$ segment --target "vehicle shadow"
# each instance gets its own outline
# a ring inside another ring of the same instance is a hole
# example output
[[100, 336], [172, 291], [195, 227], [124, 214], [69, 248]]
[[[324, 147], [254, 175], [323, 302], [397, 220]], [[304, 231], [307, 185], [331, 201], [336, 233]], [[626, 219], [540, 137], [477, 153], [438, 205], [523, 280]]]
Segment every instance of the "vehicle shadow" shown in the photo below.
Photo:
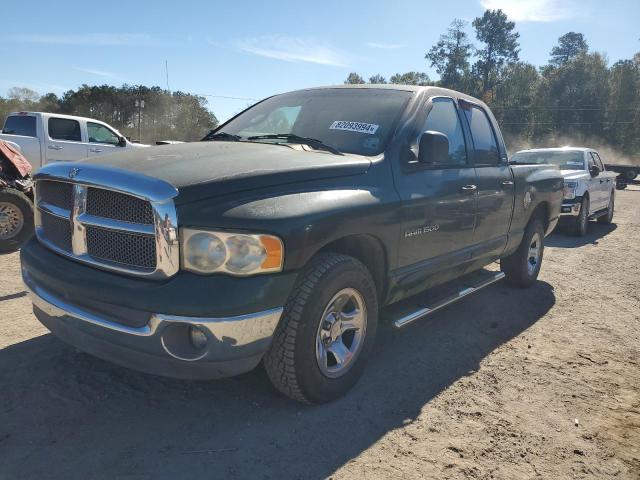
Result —
[[378, 340], [365, 376], [347, 396], [330, 404], [311, 407], [301, 406], [275, 393], [261, 368], [237, 378], [211, 382], [191, 382], [151, 376], [124, 369], [76, 351], [48, 334], [0, 350], [0, 449], [3, 453], [0, 477], [7, 478], [272, 478], [324, 479], [390, 432], [416, 419], [425, 405], [458, 379], [478, 372], [482, 360], [499, 346], [517, 336], [541, 318], [556, 303], [552, 285], [539, 281], [529, 290], [518, 290], [500, 282], [402, 331], [393, 331], [388, 323], [381, 325]]
[[559, 225], [550, 236], [545, 239], [545, 246], [564, 248], [574, 248], [589, 245], [597, 245], [600, 239], [616, 230], [617, 226], [615, 223], [607, 225], [599, 224], [594, 221], [590, 221], [588, 227], [587, 234], [582, 237], [571, 236], [562, 225]]

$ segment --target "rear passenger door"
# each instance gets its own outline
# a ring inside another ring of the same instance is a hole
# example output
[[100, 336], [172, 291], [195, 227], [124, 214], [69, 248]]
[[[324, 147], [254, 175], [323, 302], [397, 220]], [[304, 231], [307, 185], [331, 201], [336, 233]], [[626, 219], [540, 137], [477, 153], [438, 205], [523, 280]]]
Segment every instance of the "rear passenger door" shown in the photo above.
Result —
[[428, 130], [445, 134], [449, 143], [448, 157], [440, 163], [422, 163], [415, 161], [408, 162], [402, 166], [402, 171], [397, 181], [397, 188], [402, 200], [402, 235], [399, 251], [399, 266], [414, 279], [422, 278], [440, 270], [445, 270], [469, 261], [475, 218], [475, 171], [467, 160], [467, 149], [461, 117], [454, 100], [448, 97], [436, 97], [429, 100], [425, 106], [426, 116], [416, 127], [417, 144], [422, 133]]
[[86, 142], [86, 132], [82, 131], [81, 124], [78, 120], [60, 117], [52, 116], [47, 119], [46, 123], [47, 135], [45, 136], [46, 146], [45, 150], [47, 163], [57, 161], [75, 161], [87, 158], [88, 152], [88, 146]]
[[506, 152], [499, 141], [498, 136], [486, 111], [482, 106], [467, 102], [460, 101], [473, 147], [473, 163], [477, 178], [476, 209], [476, 222], [473, 241], [474, 245], [473, 257], [499, 257], [506, 245], [513, 208], [514, 194], [514, 185], [511, 169], [508, 164]]

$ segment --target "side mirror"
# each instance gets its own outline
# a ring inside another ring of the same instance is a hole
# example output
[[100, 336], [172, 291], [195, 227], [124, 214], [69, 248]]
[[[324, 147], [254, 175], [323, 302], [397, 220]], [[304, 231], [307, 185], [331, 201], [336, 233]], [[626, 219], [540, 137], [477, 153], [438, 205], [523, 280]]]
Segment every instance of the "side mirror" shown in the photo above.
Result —
[[127, 146], [127, 142], [125, 137], [121, 136], [119, 139], [118, 146], [121, 147], [125, 147]]
[[447, 135], [443, 133], [435, 131], [425, 131], [421, 136], [419, 141], [418, 162], [425, 164], [443, 164], [448, 162], [449, 148], [449, 143]]
[[593, 177], [596, 177], [600, 172], [600, 170], [598, 166], [596, 165], [591, 165], [589, 168], [590, 175]]

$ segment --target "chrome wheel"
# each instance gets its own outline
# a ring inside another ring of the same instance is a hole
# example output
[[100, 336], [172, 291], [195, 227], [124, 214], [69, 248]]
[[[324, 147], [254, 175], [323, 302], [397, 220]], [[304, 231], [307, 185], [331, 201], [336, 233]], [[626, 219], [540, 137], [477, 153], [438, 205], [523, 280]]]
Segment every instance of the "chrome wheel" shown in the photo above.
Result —
[[8, 240], [18, 235], [24, 226], [24, 217], [22, 212], [16, 205], [6, 202], [0, 202], [0, 240]]
[[540, 264], [542, 247], [542, 241], [540, 235], [537, 233], [533, 235], [528, 251], [527, 262], [527, 271], [530, 276], [534, 275], [536, 270]]
[[345, 374], [354, 364], [363, 346], [367, 324], [367, 315], [366, 306], [362, 295], [356, 290], [352, 288], [346, 288], [335, 294], [329, 302], [322, 315], [316, 337], [316, 359], [321, 372], [327, 377], [336, 378]]

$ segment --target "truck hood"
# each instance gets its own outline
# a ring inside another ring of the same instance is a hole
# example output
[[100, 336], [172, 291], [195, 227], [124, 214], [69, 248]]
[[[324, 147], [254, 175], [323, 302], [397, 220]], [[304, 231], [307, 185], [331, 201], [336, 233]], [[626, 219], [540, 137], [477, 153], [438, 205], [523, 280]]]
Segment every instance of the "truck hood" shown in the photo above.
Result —
[[361, 174], [366, 172], [372, 162], [365, 157], [350, 155], [339, 156], [321, 151], [310, 151], [279, 145], [239, 142], [197, 142], [146, 148], [130, 149], [115, 154], [89, 159], [88, 163], [119, 168], [162, 179], [176, 187], [180, 191], [175, 203], [182, 204], [205, 198], [289, 183]]
[[560, 172], [563, 177], [565, 181], [575, 181], [589, 179], [591, 175], [587, 172], [582, 170], [561, 170]]

